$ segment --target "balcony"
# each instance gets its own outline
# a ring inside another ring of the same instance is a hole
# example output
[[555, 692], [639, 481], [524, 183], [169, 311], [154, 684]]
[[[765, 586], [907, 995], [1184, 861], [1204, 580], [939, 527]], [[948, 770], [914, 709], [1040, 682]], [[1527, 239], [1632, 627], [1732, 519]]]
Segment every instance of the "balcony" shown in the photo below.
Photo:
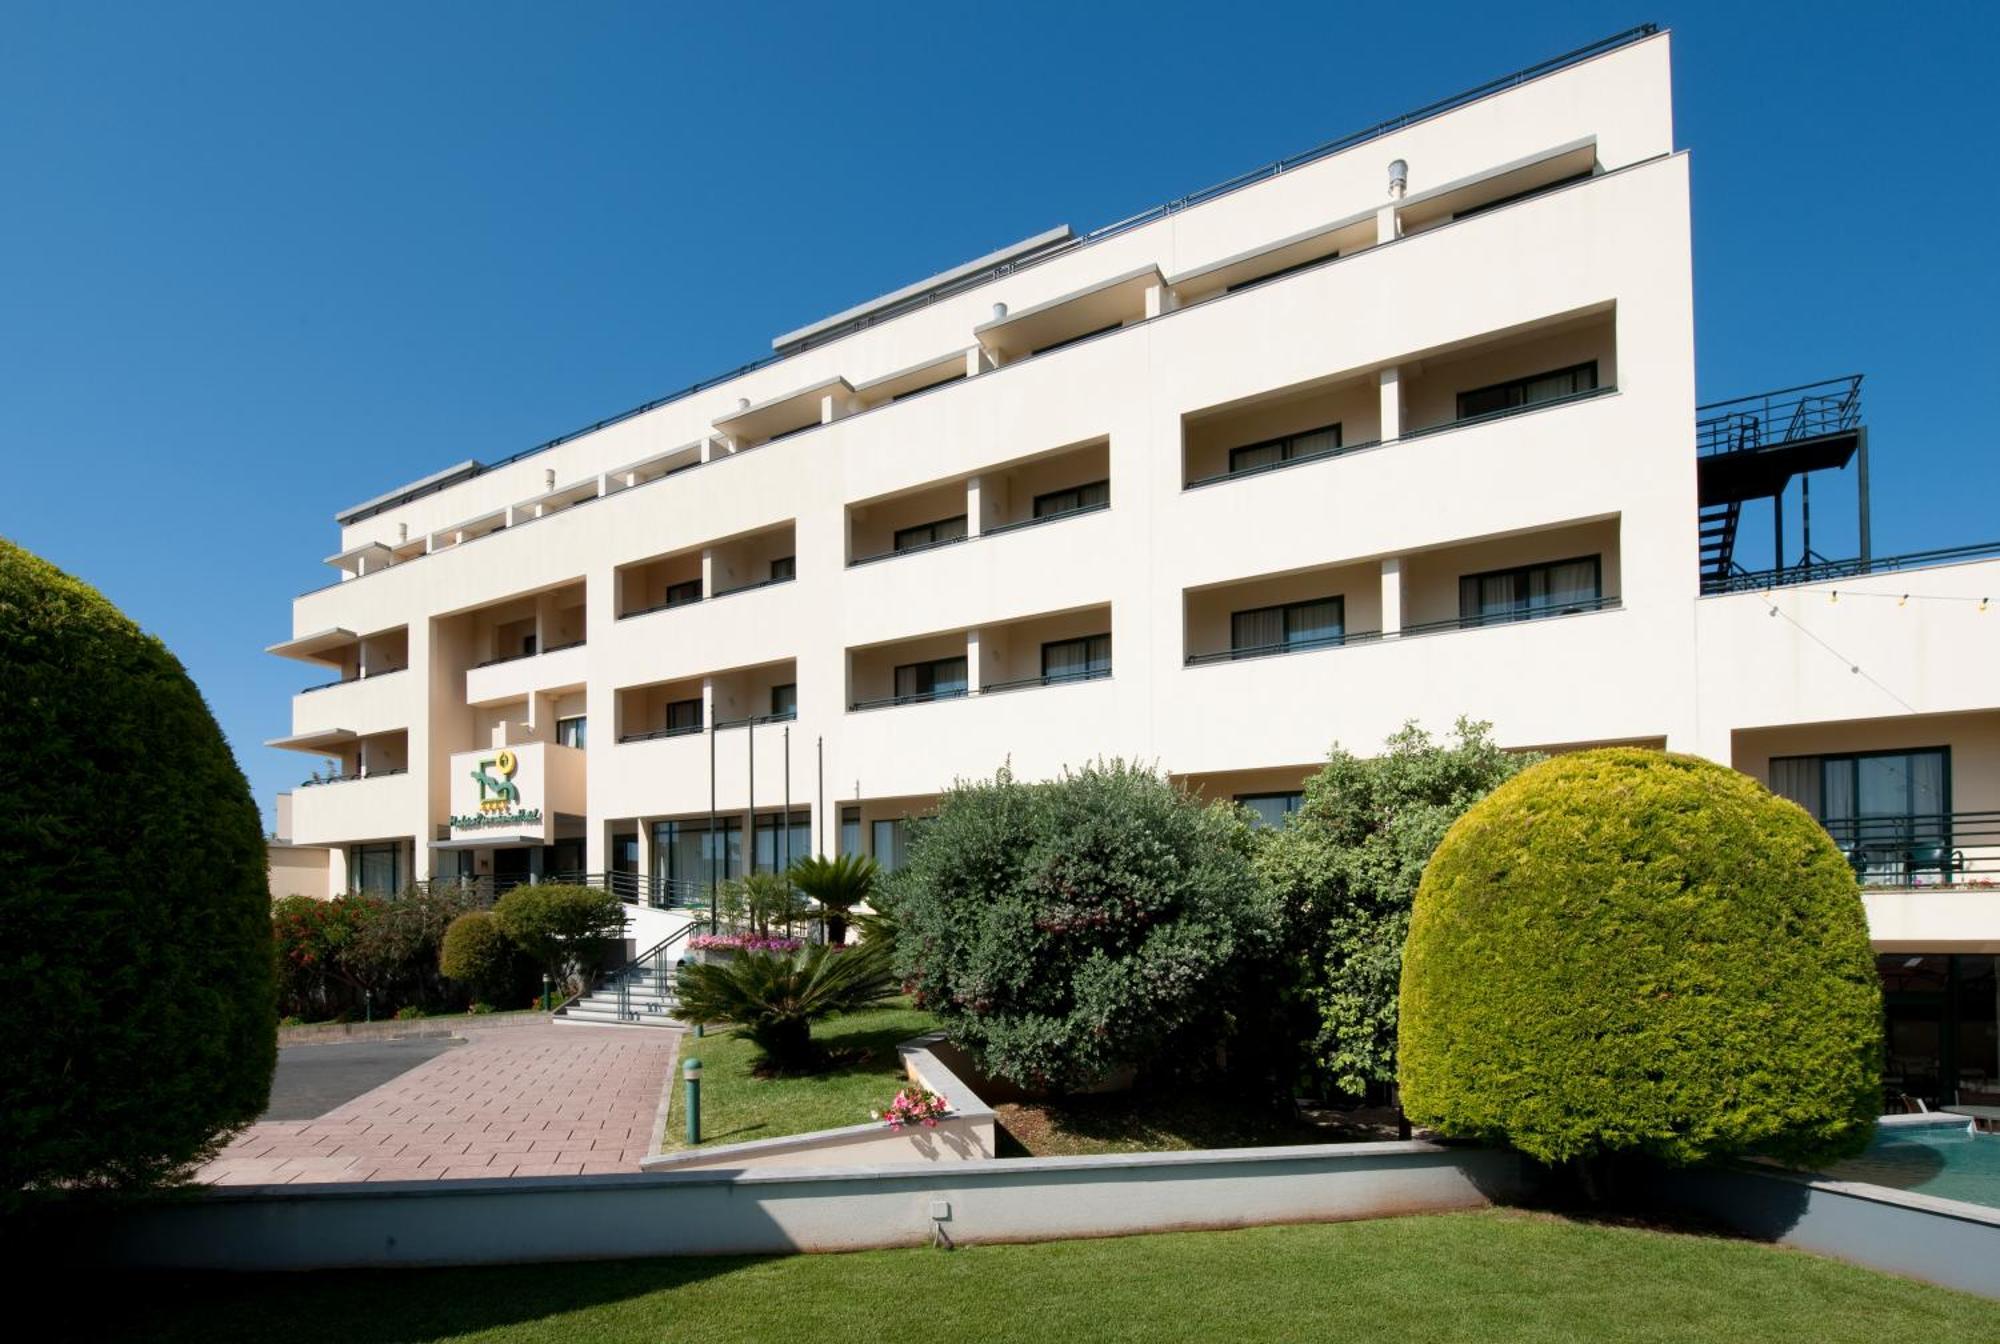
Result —
[[362, 736], [408, 727], [416, 714], [420, 688], [405, 668], [395, 668], [360, 676], [347, 677], [300, 692], [292, 702], [292, 735], [299, 736], [343, 730]]
[[1099, 605], [850, 651], [850, 713], [990, 695], [1109, 679], [1112, 672], [1111, 608]]
[[299, 787], [291, 795], [292, 842], [304, 845], [333, 845], [410, 836], [423, 830], [424, 814], [415, 780], [404, 767], [390, 767], [363, 775], [345, 776]]
[[555, 693], [581, 689], [587, 681], [588, 656], [586, 641], [577, 640], [538, 653], [522, 653], [489, 661], [467, 671], [465, 700], [468, 705], [491, 705], [520, 700], [537, 693]]

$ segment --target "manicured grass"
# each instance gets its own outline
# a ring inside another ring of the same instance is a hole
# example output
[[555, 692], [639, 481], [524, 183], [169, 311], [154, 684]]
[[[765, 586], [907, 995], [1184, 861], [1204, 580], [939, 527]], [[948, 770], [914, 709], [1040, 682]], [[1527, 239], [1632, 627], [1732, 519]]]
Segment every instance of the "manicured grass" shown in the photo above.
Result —
[[470, 1340], [506, 1344], [665, 1341], [876, 1343], [907, 1328], [929, 1341], [1348, 1341], [1770, 1344], [1774, 1340], [1877, 1344], [1887, 1340], [1987, 1341], [1996, 1338], [1996, 1304], [1796, 1253], [1734, 1240], [1497, 1212], [1062, 1243], [772, 1258], [731, 1258], [249, 1278], [133, 1277], [92, 1313], [92, 1338], [140, 1338], [208, 1344], [283, 1339], [292, 1344]]
[[[832, 1019], [815, 1025], [813, 1038], [835, 1054], [857, 1057], [824, 1073], [807, 1076], [760, 1078], [752, 1070], [757, 1051], [751, 1041], [731, 1031], [696, 1038], [690, 1033], [682, 1038], [680, 1058], [698, 1057], [702, 1062], [702, 1135], [704, 1145], [741, 1142], [864, 1123], [890, 1101], [905, 1077], [895, 1046], [937, 1027], [933, 1016], [906, 1006], [891, 1006]], [[666, 1129], [666, 1148], [685, 1147], [684, 1088], [675, 1086]]]

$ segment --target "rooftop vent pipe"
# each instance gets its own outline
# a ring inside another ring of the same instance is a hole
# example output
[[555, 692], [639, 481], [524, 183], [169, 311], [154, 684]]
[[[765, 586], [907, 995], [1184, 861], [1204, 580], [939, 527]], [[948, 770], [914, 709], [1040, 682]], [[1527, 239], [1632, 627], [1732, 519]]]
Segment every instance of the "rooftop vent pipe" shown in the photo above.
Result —
[[995, 302], [992, 306], [992, 320], [997, 322], [1005, 318], [1008, 313], [1008, 306], [1003, 302]]
[[1404, 197], [1407, 188], [1408, 174], [1408, 166], [1406, 161], [1400, 158], [1391, 162], [1388, 167], [1389, 187], [1389, 194], [1392, 199], [1400, 199]]

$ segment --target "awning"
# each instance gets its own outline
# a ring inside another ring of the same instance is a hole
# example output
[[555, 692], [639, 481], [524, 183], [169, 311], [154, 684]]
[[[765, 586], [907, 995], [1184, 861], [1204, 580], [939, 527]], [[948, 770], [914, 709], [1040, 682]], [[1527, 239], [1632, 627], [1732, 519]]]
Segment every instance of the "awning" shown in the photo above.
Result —
[[328, 654], [356, 643], [357, 637], [353, 631], [337, 627], [295, 637], [267, 646], [266, 653], [307, 661], [337, 665], [341, 660]]
[[332, 728], [266, 740], [264, 745], [273, 748], [294, 750], [316, 754], [324, 754], [333, 748], [355, 741], [358, 735], [353, 729]]

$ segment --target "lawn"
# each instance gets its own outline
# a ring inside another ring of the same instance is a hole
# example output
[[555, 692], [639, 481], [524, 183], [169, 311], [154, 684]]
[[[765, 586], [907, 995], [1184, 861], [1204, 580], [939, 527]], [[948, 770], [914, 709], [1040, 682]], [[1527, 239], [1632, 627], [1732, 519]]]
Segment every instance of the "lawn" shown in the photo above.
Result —
[[789, 1257], [696, 1259], [260, 1277], [134, 1276], [90, 1314], [90, 1336], [214, 1344], [282, 1338], [289, 1344], [489, 1340], [493, 1344], [615, 1344], [619, 1341], [878, 1343], [907, 1331], [930, 1341], [1295, 1341], [1524, 1341], [1766, 1344], [1775, 1339], [1864, 1344], [1893, 1340], [1994, 1341], [2000, 1313], [1992, 1303], [1785, 1250], [1728, 1239], [1577, 1222], [1540, 1214], [1492, 1212], [1076, 1242]]
[[[905, 1077], [895, 1046], [937, 1027], [932, 1015], [906, 1006], [891, 1006], [836, 1018], [815, 1025], [812, 1037], [844, 1062], [824, 1073], [807, 1076], [760, 1078], [752, 1070], [757, 1051], [748, 1039], [729, 1031], [681, 1040], [681, 1058], [699, 1057], [702, 1062], [702, 1132], [704, 1144], [741, 1142], [864, 1123], [891, 1099]], [[666, 1129], [666, 1148], [685, 1148], [684, 1088], [675, 1086]]]

